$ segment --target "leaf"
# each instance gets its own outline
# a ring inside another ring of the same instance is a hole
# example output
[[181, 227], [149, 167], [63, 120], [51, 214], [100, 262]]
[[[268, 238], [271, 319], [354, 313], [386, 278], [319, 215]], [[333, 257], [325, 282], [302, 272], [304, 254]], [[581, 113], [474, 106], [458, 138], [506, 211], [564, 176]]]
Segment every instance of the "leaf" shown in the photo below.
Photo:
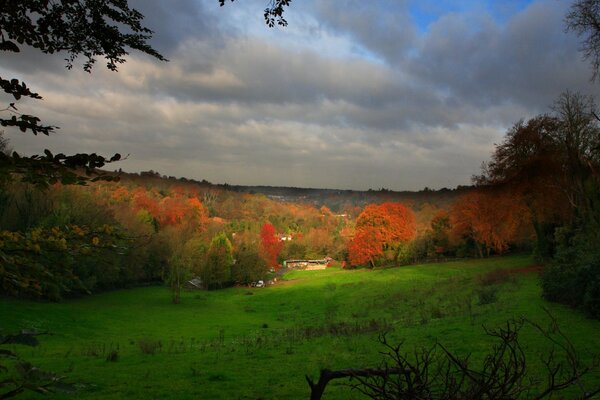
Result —
[[0, 42], [0, 51], [9, 51], [18, 53], [20, 50], [19, 48], [14, 42], [6, 40], [2, 40], [4, 41]]
[[110, 162], [112, 162], [117, 161], [121, 159], [121, 155], [118, 153], [117, 153], [111, 157]]

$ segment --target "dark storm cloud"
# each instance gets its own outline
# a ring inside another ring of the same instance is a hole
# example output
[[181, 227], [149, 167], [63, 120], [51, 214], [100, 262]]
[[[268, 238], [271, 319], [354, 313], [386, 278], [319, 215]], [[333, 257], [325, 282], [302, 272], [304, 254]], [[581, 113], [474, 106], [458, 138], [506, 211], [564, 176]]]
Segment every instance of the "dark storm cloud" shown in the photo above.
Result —
[[[453, 119], [464, 120], [463, 108], [480, 111], [512, 103], [522, 107], [530, 113], [544, 112], [553, 98], [566, 89], [590, 93], [598, 93], [587, 78], [592, 75], [588, 63], [582, 61], [578, 48], [578, 37], [564, 32], [564, 17], [571, 2], [563, 1], [535, 1], [520, 12], [500, 23], [492, 15], [469, 13], [448, 13], [432, 23], [426, 32], [419, 36], [415, 34], [414, 23], [409, 20], [408, 2], [397, 2], [376, 7], [371, 3], [349, 0], [342, 3], [320, 2], [317, 8], [326, 28], [355, 38], [366, 53], [379, 55], [390, 68], [404, 71], [418, 92], [429, 92], [431, 98], [438, 99], [430, 103], [433, 116], [437, 114], [441, 124], [452, 123]], [[447, 117], [440, 109], [452, 110], [452, 117]]]
[[547, 109], [549, 101], [568, 88], [585, 92], [597, 90], [590, 84], [588, 78], [591, 74], [588, 64], [583, 62], [577, 50], [579, 42], [575, 36], [563, 32], [563, 19], [566, 11], [565, 2], [536, 2], [502, 26], [498, 25], [489, 18], [454, 14], [443, 17], [431, 26], [429, 33], [425, 36], [418, 50], [418, 56], [410, 61], [410, 71], [419, 79], [447, 92], [450, 97], [478, 108], [484, 108], [514, 102], [533, 112], [541, 112]]
[[129, 0], [130, 6], [140, 11], [144, 16], [144, 24], [155, 32], [150, 44], [169, 59], [180, 43], [191, 37], [216, 42], [221, 36], [221, 28], [218, 23], [220, 16], [215, 14], [218, 4], [216, 0], [210, 3], [194, 0], [177, 0], [173, 1], [155, 0]]

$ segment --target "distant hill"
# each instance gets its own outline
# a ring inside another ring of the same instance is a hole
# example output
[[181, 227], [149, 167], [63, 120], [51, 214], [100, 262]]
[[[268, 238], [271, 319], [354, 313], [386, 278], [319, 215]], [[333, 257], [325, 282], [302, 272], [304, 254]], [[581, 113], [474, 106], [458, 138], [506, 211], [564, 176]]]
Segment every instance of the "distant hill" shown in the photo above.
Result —
[[254, 186], [219, 184], [214, 184], [205, 180], [200, 181], [186, 178], [167, 177], [151, 170], [138, 173], [119, 172], [122, 179], [135, 181], [139, 184], [145, 183], [155, 186], [178, 184], [189, 184], [197, 186], [202, 190], [218, 189], [233, 192], [253, 194], [261, 194], [277, 201], [308, 204], [318, 207], [325, 206], [334, 211], [342, 210], [349, 205], [361, 207], [371, 203], [379, 203], [389, 201], [405, 203], [418, 211], [425, 203], [440, 208], [447, 208], [461, 195], [471, 190], [473, 186], [459, 186], [453, 189], [445, 188], [437, 190], [426, 188], [419, 191], [395, 191], [383, 188], [378, 190], [370, 189], [366, 191], [331, 189], [305, 188], [277, 186]]

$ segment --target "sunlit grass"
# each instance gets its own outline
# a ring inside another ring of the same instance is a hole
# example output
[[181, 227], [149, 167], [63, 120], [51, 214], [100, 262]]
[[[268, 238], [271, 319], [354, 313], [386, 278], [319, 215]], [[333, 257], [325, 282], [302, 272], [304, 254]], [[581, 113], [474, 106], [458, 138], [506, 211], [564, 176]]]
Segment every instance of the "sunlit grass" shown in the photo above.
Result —
[[[406, 349], [441, 342], [448, 348], [461, 354], [473, 353], [475, 360], [488, 350], [491, 343], [481, 325], [494, 327], [521, 315], [540, 322], [548, 321], [542, 307], [549, 308], [565, 331], [585, 354], [600, 347], [600, 336], [589, 333], [600, 331], [600, 323], [586, 319], [583, 315], [541, 300], [536, 273], [518, 274], [494, 286], [494, 299], [486, 305], [481, 300], [481, 275], [493, 270], [521, 268], [533, 264], [528, 256], [506, 257], [384, 269], [347, 271], [338, 269], [290, 272], [279, 285], [262, 289], [234, 288], [218, 291], [192, 291], [183, 293], [181, 305], [170, 304], [170, 292], [164, 287], [150, 287], [112, 292], [58, 303], [41, 303], [3, 299], [0, 304], [2, 329], [35, 328], [50, 334], [41, 338], [42, 345], [34, 349], [14, 346], [23, 357], [42, 367], [65, 375], [69, 381], [84, 384], [76, 395], [58, 395], [67, 398], [148, 398], [207, 399], [306, 398], [309, 390], [303, 375], [317, 375], [321, 368], [341, 368], [373, 366], [379, 362], [377, 336], [380, 329], [388, 328], [393, 341], [405, 340]], [[522, 333], [525, 346], [536, 358], [546, 347], [529, 328]], [[348, 388], [333, 383], [326, 393], [326, 398], [349, 398]], [[117, 362], [105, 361], [111, 350], [119, 353]]]

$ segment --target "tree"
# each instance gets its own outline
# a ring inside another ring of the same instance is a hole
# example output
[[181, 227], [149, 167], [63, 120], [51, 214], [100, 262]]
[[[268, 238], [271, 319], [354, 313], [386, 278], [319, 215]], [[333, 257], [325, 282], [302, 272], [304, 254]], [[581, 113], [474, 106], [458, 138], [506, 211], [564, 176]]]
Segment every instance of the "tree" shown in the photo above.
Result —
[[491, 160], [484, 168], [482, 175], [474, 179], [478, 185], [499, 186], [512, 191], [523, 197], [530, 212], [532, 223], [537, 235], [539, 255], [546, 259], [553, 254], [552, 239], [557, 226], [578, 224], [592, 214], [593, 203], [586, 189], [591, 180], [598, 180], [600, 165], [600, 126], [596, 116], [595, 105], [593, 98], [576, 93], [566, 92], [560, 95], [553, 108], [553, 115], [541, 115], [524, 122], [518, 122], [508, 132], [503, 142], [497, 146]]
[[244, 243], [234, 252], [235, 262], [232, 268], [232, 277], [235, 282], [241, 284], [248, 284], [263, 279], [267, 272], [267, 265], [260, 255], [256, 246], [249, 243]]
[[373, 228], [364, 228], [357, 231], [355, 235], [348, 244], [348, 259], [351, 266], [356, 266], [370, 264], [373, 268], [375, 265], [375, 260], [383, 255], [383, 248], [384, 240], [380, 230]]
[[401, 242], [410, 240], [414, 237], [416, 228], [414, 213], [401, 203], [386, 202], [378, 205], [374, 204], [368, 205], [357, 218], [356, 227], [358, 230], [368, 227], [375, 228], [379, 230], [386, 245], [392, 245]]
[[487, 187], [487, 190], [480, 189], [466, 194], [457, 200], [452, 209], [450, 218], [454, 239], [472, 239], [475, 243], [480, 257], [489, 256], [492, 251], [500, 255], [508, 250], [511, 243], [517, 242], [518, 234], [523, 231], [523, 223], [529, 220], [527, 209], [519, 196], [507, 190], [493, 190]]
[[273, 225], [269, 223], [264, 223], [261, 229], [260, 236], [260, 245], [261, 252], [269, 268], [278, 268], [278, 257], [281, 252], [283, 248], [283, 242], [280, 241], [276, 235], [276, 231]]
[[182, 249], [177, 249], [169, 261], [169, 271], [168, 284], [170, 285], [172, 293], [172, 302], [178, 305], [181, 301], [181, 289], [187, 279], [189, 279], [191, 271], [191, 261]]
[[517, 192], [525, 199], [537, 237], [537, 255], [548, 262], [541, 275], [542, 291], [545, 298], [585, 309], [592, 316], [600, 318], [600, 234], [600, 125], [593, 98], [576, 93], [564, 92], [556, 101], [553, 110], [553, 115], [537, 117], [524, 123], [518, 123], [496, 149], [491, 161], [486, 167], [482, 176], [476, 179], [477, 183]]
[[356, 231], [355, 235], [348, 244], [348, 254], [350, 265], [356, 266], [368, 263], [373, 267], [376, 259], [384, 254], [384, 250], [395, 249], [401, 244], [414, 238], [416, 230], [415, 218], [413, 212], [401, 203], [369, 204], [358, 217], [356, 223]]
[[[67, 52], [67, 68], [72, 68], [77, 56], [85, 56], [83, 70], [90, 72], [98, 56], [104, 56], [108, 70], [116, 71], [118, 65], [124, 62], [129, 48], [140, 51], [161, 60], [167, 60], [146, 42], [152, 37], [152, 31], [142, 25], [143, 15], [128, 5], [126, 0], [86, 0], [74, 1], [66, 0], [48, 1], [26, 0], [3, 0], [0, 9], [0, 51], [19, 53], [22, 46], [30, 46], [46, 54]], [[84, 168], [88, 177], [107, 163], [121, 159], [118, 154], [109, 159], [95, 154], [55, 155], [46, 150], [44, 156], [20, 157], [14, 152], [12, 157], [0, 153], [0, 170], [22, 174], [23, 180], [43, 186], [59, 181], [63, 183], [83, 183], [88, 179], [72, 171], [77, 168]], [[15, 103], [23, 97], [43, 99], [38, 93], [34, 92], [23, 82], [15, 78], [7, 79], [0, 77], [0, 87], [16, 100], [0, 111], [11, 114], [9, 118], [0, 118], [0, 126], [16, 127], [23, 132], [30, 131], [35, 135], [39, 133], [48, 135], [55, 130], [55, 126], [41, 124], [39, 117], [20, 113]], [[112, 179], [106, 175], [100, 175], [102, 179]]]
[[207, 254], [205, 263], [200, 275], [204, 286], [210, 289], [221, 288], [231, 280], [231, 268], [233, 264], [233, 255], [231, 242], [223, 232], [212, 238]]
[[591, 61], [593, 72], [592, 79], [594, 80], [598, 78], [600, 70], [600, 0], [577, 0], [572, 5], [570, 10], [565, 19], [567, 30], [574, 31], [578, 36], [583, 37], [581, 48], [585, 59]]
[[[523, 318], [507, 321], [506, 326], [495, 329], [484, 328], [486, 333], [496, 342], [485, 356], [482, 363], [478, 366], [469, 356], [463, 357], [452, 352], [439, 342], [429, 348], [415, 349], [411, 354], [402, 348], [402, 342], [397, 345], [389, 344], [385, 332], [378, 338], [383, 347], [381, 366], [374, 368], [348, 369], [331, 371], [327, 369], [321, 369], [318, 382], [306, 375], [311, 391], [310, 400], [320, 400], [329, 382], [335, 379], [350, 379], [348, 386], [370, 399], [385, 400], [410, 400], [414, 399], [433, 400], [464, 399], [549, 399], [570, 388], [574, 391], [568, 395], [580, 399], [592, 399], [600, 393], [600, 387], [596, 381], [585, 382], [585, 378], [594, 376], [600, 364], [599, 354], [595, 354], [591, 362], [583, 362], [581, 354], [559, 328], [553, 316], [548, 327], [543, 327], [537, 323]], [[530, 365], [531, 358], [527, 353], [527, 349], [520, 342], [519, 334], [524, 325], [530, 325], [538, 338], [549, 346], [548, 353], [540, 358], [545, 379], [538, 382], [532, 375]]]
[[[264, 11], [264, 15], [265, 23], [270, 27], [274, 27], [276, 24], [280, 26], [287, 26], [287, 21], [282, 17], [285, 11], [285, 7], [289, 6], [292, 0], [270, 0], [269, 5]], [[226, 0], [219, 0], [220, 5], [223, 6], [226, 2]], [[231, 0], [232, 3], [235, 0]]]

